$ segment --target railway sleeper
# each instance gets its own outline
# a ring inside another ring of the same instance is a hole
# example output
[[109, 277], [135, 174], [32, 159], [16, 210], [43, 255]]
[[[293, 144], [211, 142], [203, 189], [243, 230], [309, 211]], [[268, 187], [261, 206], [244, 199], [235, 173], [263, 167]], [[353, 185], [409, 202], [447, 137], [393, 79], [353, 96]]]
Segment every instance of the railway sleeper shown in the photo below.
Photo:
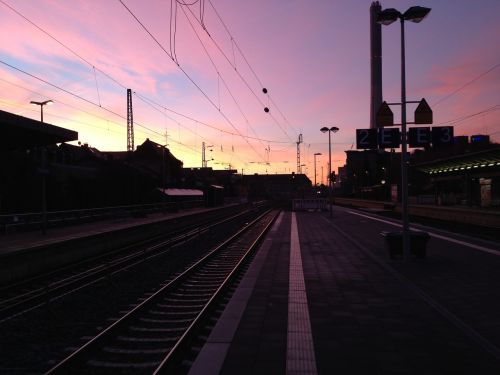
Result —
[[87, 363], [88, 365], [93, 367], [110, 368], [138, 368], [136, 369], [154, 368], [159, 365], [160, 361], [142, 362], [138, 363], [134, 362], [115, 362], [99, 360], [89, 360]]

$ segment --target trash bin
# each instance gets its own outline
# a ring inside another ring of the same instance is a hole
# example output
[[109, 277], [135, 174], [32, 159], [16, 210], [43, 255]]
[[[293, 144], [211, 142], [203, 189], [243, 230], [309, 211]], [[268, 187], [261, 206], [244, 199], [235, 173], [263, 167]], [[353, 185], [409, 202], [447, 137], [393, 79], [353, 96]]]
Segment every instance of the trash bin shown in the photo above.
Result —
[[[426, 258], [426, 248], [428, 241], [430, 237], [429, 233], [422, 231], [415, 231], [411, 230], [409, 234], [410, 249], [410, 253], [419, 258]], [[398, 257], [403, 255], [403, 232], [401, 231], [387, 232], [389, 231], [384, 231], [380, 233], [383, 238], [384, 236], [389, 252], [390, 258], [395, 259]]]

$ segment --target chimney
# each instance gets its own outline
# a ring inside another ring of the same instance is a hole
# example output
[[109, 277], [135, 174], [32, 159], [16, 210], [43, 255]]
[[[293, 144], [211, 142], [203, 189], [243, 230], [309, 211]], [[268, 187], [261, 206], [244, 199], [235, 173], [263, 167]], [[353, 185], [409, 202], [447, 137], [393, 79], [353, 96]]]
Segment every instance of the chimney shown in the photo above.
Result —
[[370, 56], [371, 78], [370, 116], [370, 128], [377, 128], [376, 119], [376, 114], [382, 103], [382, 48], [381, 25], [376, 22], [377, 16], [382, 9], [380, 3], [377, 1], [373, 1], [370, 7]]

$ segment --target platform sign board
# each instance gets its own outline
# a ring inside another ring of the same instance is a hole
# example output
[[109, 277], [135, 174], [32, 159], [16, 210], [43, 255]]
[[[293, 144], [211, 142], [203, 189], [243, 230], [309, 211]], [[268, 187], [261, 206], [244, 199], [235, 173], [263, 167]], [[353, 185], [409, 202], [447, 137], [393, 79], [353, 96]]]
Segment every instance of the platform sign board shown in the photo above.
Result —
[[448, 145], [452, 145], [454, 137], [453, 126], [444, 126], [442, 127], [432, 127], [432, 135], [431, 133], [432, 143], [433, 147], [436, 147]]
[[[356, 149], [399, 148], [401, 144], [401, 134], [399, 128], [372, 128], [368, 129], [356, 129]], [[409, 147], [423, 147], [428, 146], [432, 143], [433, 147], [445, 146], [453, 144], [454, 136], [452, 126], [443, 126], [441, 127], [413, 127], [408, 129], [408, 143]]]
[[400, 130], [397, 128], [379, 128], [378, 140], [379, 148], [399, 148], [401, 141]]
[[381, 105], [376, 115], [376, 123], [378, 127], [391, 126], [395, 125], [394, 124], [394, 118], [393, 113], [388, 104], [384, 101]]
[[378, 147], [377, 132], [377, 128], [372, 128], [368, 129], [356, 129], [356, 149], [377, 149]]
[[431, 127], [413, 127], [409, 128], [408, 139], [409, 147], [424, 147], [430, 144], [431, 140]]
[[433, 122], [433, 112], [432, 110], [424, 98], [422, 98], [417, 107], [414, 113], [415, 124], [432, 124]]

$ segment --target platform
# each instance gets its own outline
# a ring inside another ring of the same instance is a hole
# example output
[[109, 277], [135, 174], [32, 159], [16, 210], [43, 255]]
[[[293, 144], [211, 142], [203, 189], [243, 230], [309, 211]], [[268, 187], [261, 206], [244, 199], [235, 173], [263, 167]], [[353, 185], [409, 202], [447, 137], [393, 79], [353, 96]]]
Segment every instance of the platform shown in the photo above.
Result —
[[190, 374], [469, 374], [500, 374], [500, 244], [479, 241], [445, 232], [431, 230], [426, 259], [414, 258], [391, 260], [380, 231], [398, 229], [399, 222], [346, 208], [334, 207], [332, 219], [327, 212], [283, 212], [274, 225], [190, 370]]
[[0, 235], [0, 255], [12, 252], [20, 251], [42, 245], [48, 245], [65, 241], [87, 237], [103, 233], [116, 231], [137, 226], [150, 224], [188, 215], [192, 215], [206, 211], [211, 210], [211, 208], [193, 208], [191, 209], [185, 209], [179, 212], [167, 212], [150, 214], [145, 217], [137, 218], [132, 216], [113, 219], [100, 220], [82, 224], [48, 228], [46, 234], [42, 234], [41, 230], [21, 231]]

